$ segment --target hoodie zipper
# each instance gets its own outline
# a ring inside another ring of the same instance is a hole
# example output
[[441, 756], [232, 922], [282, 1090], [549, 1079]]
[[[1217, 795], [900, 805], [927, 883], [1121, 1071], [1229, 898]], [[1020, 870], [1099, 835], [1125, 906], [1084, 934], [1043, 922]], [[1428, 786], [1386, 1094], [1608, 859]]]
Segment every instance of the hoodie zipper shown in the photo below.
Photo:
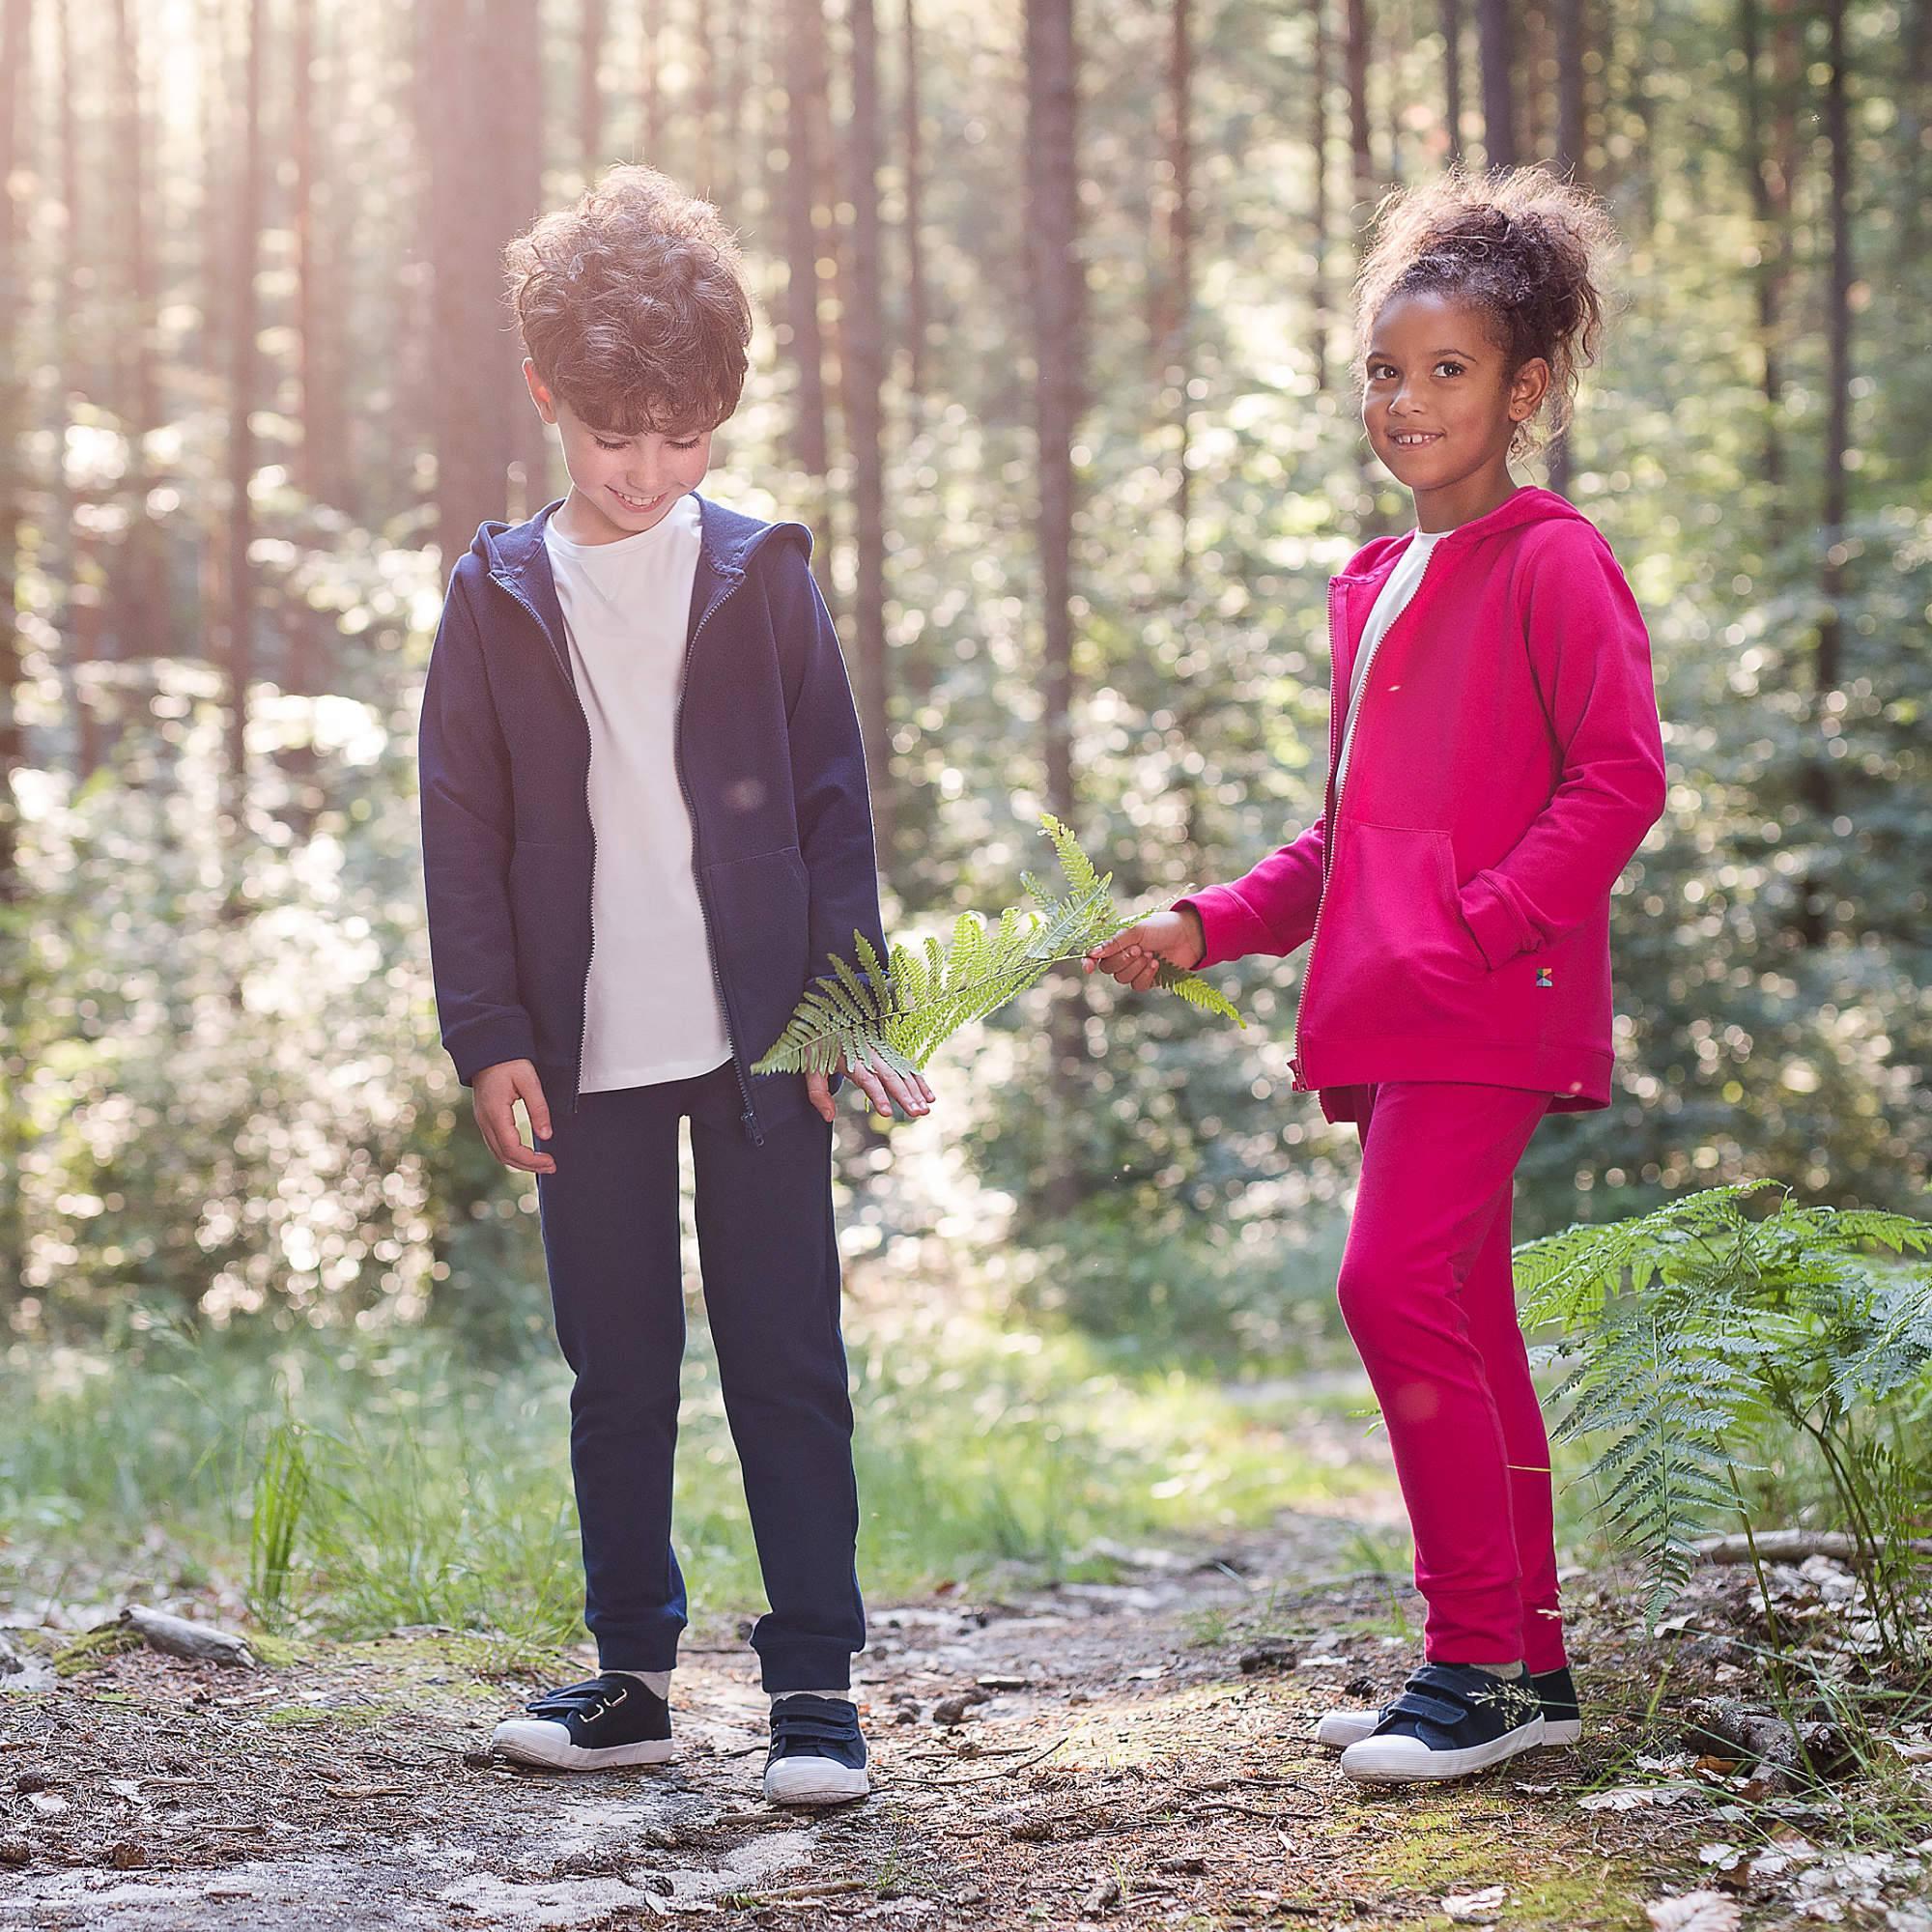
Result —
[[1350, 755], [1368, 700], [1374, 663], [1388, 636], [1417, 604], [1442, 544], [1434, 544], [1405, 608], [1371, 647], [1356, 682], [1351, 666], [1350, 684], [1360, 692], [1344, 714], [1346, 721], [1337, 745], [1333, 702], [1339, 673], [1337, 610], [1342, 598], [1340, 582], [1330, 582], [1328, 613], [1331, 653], [1331, 754], [1328, 778], [1329, 795], [1323, 851], [1323, 883], [1309, 945], [1309, 955], [1296, 1009], [1291, 1062], [1292, 1091], [1311, 1091], [1301, 1066], [1301, 1023], [1307, 1005], [1322, 920], [1328, 901], [1327, 886], [1333, 864], [1342, 793], [1351, 762]]
[[706, 940], [707, 955], [744, 1112], [740, 1119], [754, 1146], [763, 1147], [764, 1137], [758, 1125], [737, 1042], [712, 933], [711, 911], [696, 851], [697, 822], [694, 799], [685, 773], [682, 729], [686, 688], [696, 645], [708, 621], [744, 581], [742, 574], [710, 604], [688, 640], [680, 682], [673, 735], [674, 764], [694, 840], [694, 876]]

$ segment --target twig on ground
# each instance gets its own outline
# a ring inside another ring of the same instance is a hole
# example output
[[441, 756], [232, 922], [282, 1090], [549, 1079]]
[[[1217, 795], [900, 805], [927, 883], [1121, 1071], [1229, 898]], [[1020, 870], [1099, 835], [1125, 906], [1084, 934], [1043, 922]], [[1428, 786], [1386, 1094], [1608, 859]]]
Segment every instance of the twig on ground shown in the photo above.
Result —
[[1008, 1778], [1058, 1752], [1069, 1740], [1064, 1736], [1052, 1745], [1020, 1761], [998, 1770], [974, 1776], [947, 1777], [898, 1776], [893, 1779], [893, 1783], [937, 1787], [967, 1785]]
[[[1843, 1562], [1853, 1562], [1861, 1555], [1858, 1540], [1846, 1531], [1781, 1529], [1707, 1538], [1692, 1546], [1700, 1560], [1717, 1565], [1743, 1565], [1758, 1560], [1797, 1563], [1817, 1555]], [[1932, 1539], [1907, 1539], [1889, 1546], [1932, 1555]]]
[[132, 1630], [152, 1648], [195, 1662], [211, 1662], [232, 1666], [254, 1667], [258, 1662], [244, 1639], [212, 1626], [184, 1619], [141, 1605], [127, 1605], [120, 1614], [119, 1622]]

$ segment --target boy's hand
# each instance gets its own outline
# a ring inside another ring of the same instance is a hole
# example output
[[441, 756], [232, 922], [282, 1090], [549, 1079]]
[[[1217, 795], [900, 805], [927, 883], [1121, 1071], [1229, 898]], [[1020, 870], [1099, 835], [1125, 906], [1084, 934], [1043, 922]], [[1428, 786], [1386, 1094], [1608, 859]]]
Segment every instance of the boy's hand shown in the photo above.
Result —
[[[923, 1076], [916, 1073], [907, 1078], [885, 1066], [850, 1067], [842, 1056], [838, 1070], [867, 1094], [875, 1111], [883, 1117], [892, 1117], [894, 1099], [911, 1117], [923, 1117], [934, 1103], [935, 1094]], [[806, 1076], [808, 1094], [812, 1106], [828, 1123], [835, 1119], [836, 1107], [830, 1092], [830, 1075], [810, 1071]]]
[[493, 1155], [510, 1168], [541, 1174], [555, 1173], [555, 1161], [550, 1153], [537, 1151], [523, 1140], [513, 1110], [515, 1101], [522, 1099], [535, 1138], [550, 1139], [552, 1129], [551, 1117], [537, 1071], [530, 1060], [522, 1059], [496, 1064], [478, 1072], [472, 1082], [472, 1106], [477, 1124]]
[[1089, 974], [1098, 967], [1131, 990], [1144, 991], [1152, 985], [1163, 962], [1190, 972], [1205, 958], [1206, 941], [1199, 914], [1191, 907], [1151, 914], [1087, 954], [1084, 963]]

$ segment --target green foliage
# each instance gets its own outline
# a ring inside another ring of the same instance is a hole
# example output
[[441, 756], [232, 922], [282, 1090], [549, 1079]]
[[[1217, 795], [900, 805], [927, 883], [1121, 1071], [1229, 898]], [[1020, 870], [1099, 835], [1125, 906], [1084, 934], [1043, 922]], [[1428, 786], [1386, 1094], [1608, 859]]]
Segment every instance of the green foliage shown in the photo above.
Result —
[[255, 1481], [250, 1523], [248, 1605], [257, 1622], [272, 1627], [282, 1619], [297, 1538], [309, 1494], [310, 1467], [299, 1426], [290, 1417], [279, 1424], [270, 1437]]
[[1557, 1437], [1607, 1438], [1587, 1470], [1611, 1531], [1644, 1555], [1655, 1607], [1684, 1583], [1698, 1538], [1740, 1506], [1745, 1475], [1804, 1437], [1823, 1461], [1840, 1525], [1855, 1537], [1887, 1645], [1898, 1655], [1914, 1646], [1925, 1581], [1911, 1546], [1932, 1495], [1932, 1464], [1918, 1422], [1932, 1393], [1932, 1227], [1900, 1213], [1803, 1205], [1782, 1184], [1758, 1180], [1706, 1190], [1620, 1224], [1574, 1228], [1519, 1248], [1515, 1265], [1526, 1321], [1558, 1329], [1549, 1354], [1574, 1365], [1556, 1399], [1570, 1402]]
[[[885, 968], [864, 934], [854, 932], [858, 970], [834, 954], [834, 974], [819, 978], [802, 996], [791, 1022], [753, 1066], [755, 1073], [834, 1072], [843, 1065], [884, 1065], [906, 1075], [925, 1066], [943, 1040], [1036, 985], [1055, 963], [1080, 957], [1145, 916], [1120, 913], [1111, 900], [1112, 874], [1100, 875], [1068, 828], [1042, 813], [1041, 828], [1052, 842], [1065, 885], [1059, 895], [1031, 871], [1021, 881], [1040, 911], [1008, 908], [992, 924], [973, 914], [960, 914], [947, 945], [930, 936], [920, 949], [895, 942]], [[1237, 1010], [1207, 981], [1163, 963], [1155, 983], [1202, 1010], [1241, 1021]]]

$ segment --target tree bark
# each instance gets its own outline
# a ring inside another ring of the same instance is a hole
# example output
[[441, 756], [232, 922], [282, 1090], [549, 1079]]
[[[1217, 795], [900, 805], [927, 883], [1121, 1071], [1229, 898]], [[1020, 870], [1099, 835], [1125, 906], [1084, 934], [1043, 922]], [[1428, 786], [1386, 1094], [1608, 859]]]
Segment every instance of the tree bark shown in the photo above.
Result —
[[1828, 338], [1827, 414], [1822, 470], [1820, 593], [1825, 611], [1818, 628], [1814, 671], [1814, 717], [1819, 729], [1808, 771], [1808, 801], [1815, 817], [1818, 857], [1805, 883], [1802, 930], [1806, 945], [1821, 946], [1831, 930], [1837, 893], [1838, 788], [1832, 751], [1838, 740], [1826, 734], [1833, 697], [1843, 682], [1843, 601], [1847, 590], [1845, 526], [1848, 518], [1853, 264], [1850, 207], [1852, 189], [1843, 0], [1826, 0], [1827, 52], [1823, 120], [1830, 155], [1828, 189], [1831, 248], [1826, 306]]
[[79, 140], [81, 66], [74, 47], [72, 9], [59, 4], [53, 10], [56, 31], [57, 161], [63, 217], [55, 282], [54, 364], [60, 374], [56, 404], [55, 525], [68, 552], [64, 606], [67, 633], [67, 658], [75, 712], [75, 776], [84, 781], [99, 768], [106, 750], [102, 716], [88, 668], [99, 653], [100, 588], [91, 542], [78, 518], [65, 460], [65, 440], [70, 421], [69, 392], [82, 381], [80, 340], [85, 333], [80, 240], [86, 226]]
[[904, 176], [904, 219], [903, 232], [907, 284], [905, 324], [908, 354], [908, 388], [915, 399], [923, 394], [928, 309], [922, 231], [923, 173], [917, 0], [903, 0], [903, 74], [900, 104]]
[[[23, 650], [17, 620], [16, 546], [25, 480], [22, 440], [24, 386], [18, 376], [17, 320], [24, 305], [17, 255], [19, 227], [11, 181], [30, 144], [23, 136], [31, 48], [32, 0], [5, 0], [0, 12], [0, 906], [16, 904], [22, 895], [18, 867], [15, 775], [24, 764], [26, 748], [16, 701], [23, 674]], [[10, 929], [0, 928], [0, 942], [12, 985], [15, 941]], [[16, 1172], [10, 1166], [6, 1175], [6, 1201], [15, 1200]], [[8, 1092], [14, 1087], [12, 1060], [0, 1060]], [[12, 1241], [0, 1243], [0, 1259], [16, 1261]], [[18, 1280], [16, 1268], [6, 1279]]]
[[1158, 348], [1164, 382], [1175, 390], [1177, 445], [1174, 498], [1183, 568], [1188, 547], [1191, 513], [1191, 479], [1189, 466], [1190, 346], [1193, 295], [1193, 239], [1192, 207], [1193, 153], [1192, 127], [1193, 58], [1190, 32], [1190, 0], [1170, 0], [1171, 13], [1168, 71], [1168, 117], [1167, 138], [1170, 185], [1166, 225], [1163, 327]]
[[1557, 128], [1556, 159], [1559, 172], [1579, 183], [1588, 182], [1585, 112], [1585, 42], [1584, 0], [1556, 0], [1554, 23], [1557, 92]]
[[1326, 14], [1327, 0], [1309, 0], [1310, 28], [1311, 186], [1312, 191], [1310, 297], [1312, 312], [1311, 350], [1317, 392], [1326, 391], [1330, 318], [1326, 261], [1329, 226], [1327, 146], [1329, 137], [1328, 94], [1329, 41]]
[[818, 309], [818, 245], [813, 215], [817, 160], [813, 131], [815, 114], [814, 88], [819, 84], [814, 50], [822, 26], [821, 0], [790, 0], [790, 24], [785, 58], [786, 107], [785, 243], [788, 270], [784, 312], [796, 370], [794, 435], [799, 465], [821, 479], [829, 468], [823, 371], [823, 341]]
[[[581, 17], [579, 87], [577, 121], [582, 172], [586, 182], [594, 180], [604, 165], [603, 96], [600, 71], [607, 28], [607, 0], [583, 0]], [[428, 0], [432, 7], [440, 0]]]
[[428, 0], [423, 12], [421, 133], [430, 162], [429, 231], [425, 246], [431, 266], [430, 339], [438, 346], [432, 399], [437, 485], [436, 525], [442, 575], [446, 578], [483, 519], [501, 515], [506, 505], [508, 347], [498, 327], [500, 304], [498, 210], [502, 205], [501, 160], [495, 160], [496, 104], [483, 99], [490, 74], [480, 51], [489, 37], [480, 29], [477, 0]]
[[1846, 586], [1843, 537], [1848, 515], [1852, 331], [1853, 247], [1850, 215], [1852, 163], [1848, 119], [1844, 0], [1827, 0], [1828, 64], [1824, 108], [1825, 130], [1830, 149], [1830, 214], [1831, 257], [1828, 300], [1828, 411], [1823, 472], [1822, 531], [1826, 547], [1821, 585], [1827, 612], [1820, 629], [1816, 682], [1821, 696], [1836, 690], [1842, 680], [1842, 626], [1840, 606]]
[[1515, 69], [1512, 0], [1477, 0], [1477, 8], [1486, 161], [1490, 167], [1516, 167], [1519, 152], [1515, 129]]
[[1770, 516], [1774, 536], [1782, 520], [1784, 476], [1781, 366], [1777, 263], [1782, 254], [1784, 239], [1777, 224], [1766, 149], [1765, 105], [1762, 79], [1762, 36], [1758, 0], [1738, 0], [1737, 30], [1742, 57], [1743, 151], [1742, 156], [1756, 234], [1757, 260], [1752, 270], [1760, 361], [1760, 384], [1764, 400], [1761, 467], [1771, 490]]
[[892, 876], [895, 842], [890, 677], [886, 613], [882, 396], [885, 373], [877, 179], [880, 144], [876, 25], [872, 0], [849, 0], [852, 65], [851, 121], [848, 136], [848, 192], [853, 213], [849, 244], [850, 312], [845, 321], [841, 370], [854, 473], [857, 565], [856, 637], [862, 730], [867, 752], [877, 848], [883, 869]]
[[1370, 27], [1367, 0], [1345, 0], [1345, 69], [1348, 93], [1354, 197], [1358, 203], [1371, 201], [1375, 192], [1376, 172], [1373, 158], [1367, 89]]
[[643, 0], [642, 38], [642, 90], [643, 157], [648, 164], [669, 173], [674, 172], [666, 146], [666, 104], [662, 71], [665, 35], [663, 0]]
[[503, 480], [507, 513], [519, 517], [531, 514], [548, 499], [549, 434], [528, 399], [521, 371], [524, 351], [506, 295], [500, 260], [502, 246], [542, 212], [543, 135], [547, 124], [538, 12], [525, 0], [487, 0], [480, 54], [487, 64], [486, 97], [499, 107], [486, 140], [486, 156], [496, 163], [490, 231], [478, 239], [479, 296], [487, 296], [495, 348], [490, 414], [498, 431], [492, 468]]
[[1463, 14], [1461, 0], [1440, 0], [1441, 30], [1444, 43], [1444, 94], [1448, 139], [1447, 148], [1448, 159], [1454, 164], [1463, 160], [1462, 128], [1463, 108], [1462, 71]]
[[[263, 191], [262, 84], [267, 0], [247, 0], [242, 107], [242, 152], [236, 179], [236, 216], [227, 306], [231, 318], [228, 423], [227, 652], [227, 767], [229, 833], [238, 849], [245, 832], [247, 796], [246, 735], [250, 685], [253, 677], [254, 575], [248, 554], [253, 531], [250, 485], [256, 465], [251, 414], [257, 399], [259, 310], [257, 281]], [[239, 886], [239, 875], [231, 880], [231, 903]]]
[[[1039, 547], [1042, 570], [1044, 633], [1041, 681], [1046, 805], [1064, 823], [1076, 824], [1072, 762], [1072, 656], [1071, 551], [1075, 481], [1072, 447], [1082, 402], [1084, 276], [1078, 255], [1077, 90], [1073, 0], [1026, 0], [1028, 231], [1036, 364]], [[1045, 1187], [1048, 1211], [1064, 1215], [1078, 1203], [1082, 1183], [1062, 1124], [1075, 1120], [1084, 1051], [1084, 991], [1076, 982], [1056, 997], [1049, 1028], [1055, 1133], [1062, 1136], [1049, 1157]]]

